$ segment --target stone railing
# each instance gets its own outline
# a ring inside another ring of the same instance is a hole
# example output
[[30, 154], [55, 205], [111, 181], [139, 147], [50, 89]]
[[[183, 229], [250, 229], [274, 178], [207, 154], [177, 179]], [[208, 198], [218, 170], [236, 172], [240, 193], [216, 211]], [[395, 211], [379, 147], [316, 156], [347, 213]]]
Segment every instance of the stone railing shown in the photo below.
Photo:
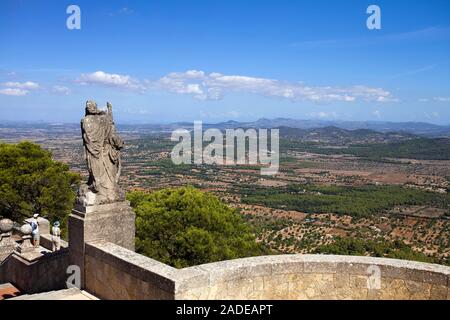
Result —
[[445, 266], [400, 260], [368, 257], [321, 255], [287, 255], [254, 257], [213, 263], [182, 269], [176, 269], [108, 242], [86, 243], [85, 268], [85, 282], [87, 291], [102, 299], [450, 299], [449, 288], [450, 268]]
[[38, 218], [39, 227], [41, 232], [40, 239], [40, 246], [34, 247], [31, 242], [31, 232], [30, 219], [25, 220], [24, 226], [7, 219], [0, 220], [0, 283], [12, 283], [23, 292], [28, 293], [32, 293], [60, 289], [66, 287], [67, 269], [69, 265], [69, 256], [68, 243], [62, 240], [60, 242], [60, 250], [52, 253], [52, 239], [50, 233], [50, 224], [48, 220], [42, 218]]
[[69, 253], [67, 248], [62, 248], [60, 251], [42, 254], [36, 256], [14, 252], [5, 259], [0, 265], [0, 283], [12, 283], [24, 293], [28, 294], [48, 291], [62, 289], [66, 287], [66, 281], [68, 276], [67, 271], [69, 264]]

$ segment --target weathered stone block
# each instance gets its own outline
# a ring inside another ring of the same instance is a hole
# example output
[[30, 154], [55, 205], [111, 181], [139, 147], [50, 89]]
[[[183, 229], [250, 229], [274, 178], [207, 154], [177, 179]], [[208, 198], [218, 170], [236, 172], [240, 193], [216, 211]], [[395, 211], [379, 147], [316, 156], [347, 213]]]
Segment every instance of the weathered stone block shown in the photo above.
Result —
[[366, 276], [354, 275], [350, 275], [350, 286], [351, 288], [364, 289], [368, 289], [368, 277]]
[[337, 271], [337, 263], [335, 262], [324, 262], [316, 261], [318, 262], [312, 261], [313, 262], [305, 261], [304, 264], [304, 272], [307, 273], [336, 273]]
[[70, 263], [80, 267], [81, 275], [81, 285], [84, 289], [85, 278], [84, 265], [85, 245], [87, 242], [100, 240], [107, 241], [130, 250], [134, 251], [135, 245], [135, 215], [127, 201], [110, 204], [82, 207], [79, 206], [73, 209], [68, 221], [69, 231], [69, 239]]
[[428, 297], [432, 300], [445, 300], [447, 297], [447, 287], [442, 285], [432, 285], [430, 291], [430, 297]]
[[350, 285], [350, 275], [346, 273], [338, 273], [334, 275], [334, 284], [335, 288], [348, 288]]

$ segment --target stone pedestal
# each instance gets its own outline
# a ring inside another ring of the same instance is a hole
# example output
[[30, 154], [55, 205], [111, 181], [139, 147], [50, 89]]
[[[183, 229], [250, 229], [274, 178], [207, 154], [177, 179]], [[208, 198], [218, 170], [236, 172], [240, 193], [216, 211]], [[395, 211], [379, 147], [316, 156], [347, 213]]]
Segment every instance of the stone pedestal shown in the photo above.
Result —
[[32, 243], [31, 244], [32, 238], [33, 237], [29, 235], [26, 235], [22, 236], [22, 243], [17, 247], [17, 251], [18, 253], [23, 254], [33, 252], [39, 250], [39, 248], [34, 247]]
[[13, 253], [16, 247], [16, 243], [12, 240], [10, 234], [0, 234], [0, 264], [7, 257], [12, 253]]
[[79, 266], [81, 274], [81, 288], [84, 288], [84, 265], [85, 243], [100, 240], [110, 242], [130, 250], [134, 251], [135, 247], [135, 215], [130, 206], [128, 201], [123, 201], [114, 203], [101, 205], [85, 206], [75, 205], [70, 216], [68, 221], [69, 235], [69, 248], [70, 264]]

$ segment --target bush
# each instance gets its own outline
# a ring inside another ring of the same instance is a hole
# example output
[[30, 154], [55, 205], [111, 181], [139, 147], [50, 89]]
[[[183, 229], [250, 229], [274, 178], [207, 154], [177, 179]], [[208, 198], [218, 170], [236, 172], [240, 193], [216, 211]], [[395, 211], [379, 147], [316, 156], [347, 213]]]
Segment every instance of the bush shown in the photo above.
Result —
[[202, 192], [192, 187], [184, 187], [175, 189], [165, 189], [149, 194], [141, 192], [132, 192], [127, 195], [136, 214], [136, 251], [147, 256], [178, 268], [217, 261], [264, 254], [266, 251], [262, 244], [257, 243], [251, 229], [233, 209], [223, 203], [214, 195]]

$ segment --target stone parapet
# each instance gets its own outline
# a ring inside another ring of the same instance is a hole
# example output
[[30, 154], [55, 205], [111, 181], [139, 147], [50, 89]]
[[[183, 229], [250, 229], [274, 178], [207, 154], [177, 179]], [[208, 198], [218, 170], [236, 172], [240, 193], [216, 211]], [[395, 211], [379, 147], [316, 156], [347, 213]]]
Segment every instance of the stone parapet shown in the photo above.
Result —
[[86, 289], [98, 297], [107, 299], [270, 299], [450, 299], [449, 290], [450, 268], [439, 265], [392, 259], [350, 256], [320, 255], [282, 255], [255, 257], [212, 263], [181, 269], [176, 269], [113, 244], [101, 241], [86, 244]]
[[137, 299], [141, 300], [152, 299], [156, 300], [163, 299], [174, 299], [175, 295], [175, 289], [176, 275], [178, 270], [169, 266], [111, 243], [101, 241], [101, 242], [86, 243], [85, 260], [85, 287], [87, 291], [102, 299]]
[[[48, 234], [42, 234], [40, 237], [40, 245], [44, 248], [51, 251], [53, 246], [52, 239], [52, 235]], [[67, 242], [62, 239], [60, 239], [60, 247], [61, 249], [65, 249], [68, 248], [68, 242]]]
[[67, 249], [63, 249], [57, 252], [32, 255], [22, 254], [15, 252], [6, 258], [0, 265], [0, 283], [4, 283], [8, 282], [12, 283], [23, 292], [28, 293], [35, 293], [62, 289], [66, 287], [66, 280], [68, 276], [66, 272], [69, 265], [69, 253]]

